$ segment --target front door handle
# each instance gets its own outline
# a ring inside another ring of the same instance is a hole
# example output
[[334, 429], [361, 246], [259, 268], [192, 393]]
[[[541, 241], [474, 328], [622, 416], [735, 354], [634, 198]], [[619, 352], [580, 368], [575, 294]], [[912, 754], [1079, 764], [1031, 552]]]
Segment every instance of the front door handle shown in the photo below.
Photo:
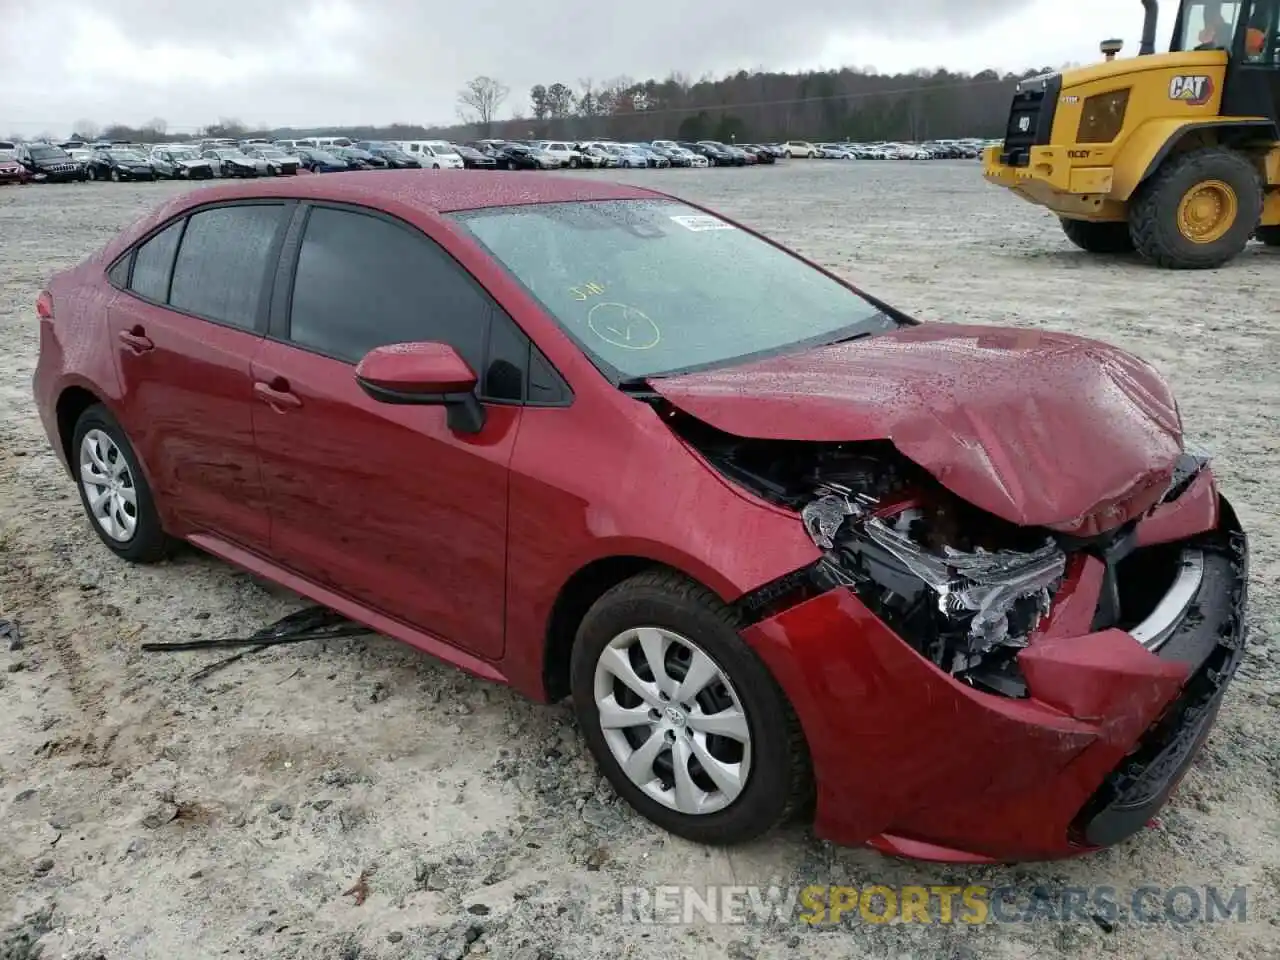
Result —
[[145, 335], [145, 329], [140, 325], [136, 325], [130, 329], [122, 331], [118, 335], [119, 340], [135, 353], [140, 354], [154, 349], [154, 342]]
[[276, 409], [283, 408], [296, 408], [302, 405], [301, 399], [295, 394], [287, 389], [287, 386], [282, 387], [265, 382], [259, 381], [254, 383], [254, 392], [257, 397]]

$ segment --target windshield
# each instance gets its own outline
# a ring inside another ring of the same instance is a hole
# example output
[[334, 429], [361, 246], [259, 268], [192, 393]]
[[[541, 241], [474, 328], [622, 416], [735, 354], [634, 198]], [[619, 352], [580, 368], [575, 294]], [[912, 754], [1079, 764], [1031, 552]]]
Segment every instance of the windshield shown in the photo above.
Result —
[[197, 151], [189, 149], [172, 149], [168, 151], [170, 156], [176, 160], [192, 160], [199, 159], [199, 155]]
[[337, 164], [341, 161], [335, 156], [327, 152], [318, 150], [310, 150], [309, 155], [312, 160], [322, 163], [330, 163]]
[[621, 380], [737, 363], [753, 357], [895, 327], [894, 322], [848, 288], [772, 244], [673, 199], [542, 204], [466, 211], [451, 215], [521, 282], [608, 376]]
[[265, 158], [277, 159], [286, 157], [286, 154], [282, 151], [276, 148], [259, 148], [256, 152], [261, 156]]
[[1210, 2], [1188, 2], [1183, 7], [1179, 49], [1185, 51], [1201, 49], [1230, 49], [1242, 3], [1235, 2], [1221, 2], [1210, 0]]
[[112, 150], [108, 152], [111, 157], [117, 161], [133, 163], [140, 163], [145, 162], [145, 158], [140, 154], [136, 152], [127, 150]]
[[62, 149], [51, 147], [33, 147], [29, 149], [30, 156], [34, 159], [39, 160], [61, 158], [69, 156]]
[[452, 156], [457, 155], [453, 146], [446, 143], [433, 143], [429, 145], [435, 154], [441, 156]]

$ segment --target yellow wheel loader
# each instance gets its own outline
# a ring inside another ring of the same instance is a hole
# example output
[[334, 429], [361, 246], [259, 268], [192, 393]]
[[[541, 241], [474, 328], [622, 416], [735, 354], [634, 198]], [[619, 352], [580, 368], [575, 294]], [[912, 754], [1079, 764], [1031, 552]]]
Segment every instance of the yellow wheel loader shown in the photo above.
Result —
[[1014, 95], [1005, 140], [984, 153], [984, 178], [1056, 213], [1069, 240], [1086, 251], [1105, 253], [1136, 250], [1147, 260], [1171, 269], [1217, 268], [1240, 254], [1252, 236], [1273, 247], [1280, 242], [1280, 0], [1232, 2], [1185, 0], [1178, 6], [1169, 53], [1155, 53], [1158, 8], [1156, 0], [1142, 0], [1146, 12], [1138, 57], [1117, 60], [1122, 41], [1108, 39], [1101, 46], [1105, 62], [1022, 81]]

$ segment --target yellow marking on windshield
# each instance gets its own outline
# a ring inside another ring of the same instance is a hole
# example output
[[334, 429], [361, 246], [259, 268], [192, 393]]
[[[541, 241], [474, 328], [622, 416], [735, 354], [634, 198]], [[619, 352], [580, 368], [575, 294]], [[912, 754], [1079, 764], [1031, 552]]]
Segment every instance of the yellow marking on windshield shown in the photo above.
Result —
[[605, 291], [605, 287], [599, 283], [593, 282], [588, 282], [579, 286], [569, 288], [569, 292], [574, 299], [580, 301], [587, 301], [590, 297], [603, 295]]

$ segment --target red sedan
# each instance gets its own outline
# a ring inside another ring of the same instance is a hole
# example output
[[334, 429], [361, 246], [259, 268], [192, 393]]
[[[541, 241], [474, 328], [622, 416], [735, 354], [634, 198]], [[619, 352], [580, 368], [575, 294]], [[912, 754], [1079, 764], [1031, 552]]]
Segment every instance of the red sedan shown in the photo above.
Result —
[[86, 262], [55, 277], [37, 301], [42, 343], [34, 388], [43, 423], [104, 545], [128, 561], [158, 561], [181, 539], [429, 653], [544, 702], [571, 696], [585, 739], [618, 792], [654, 823], [699, 842], [730, 843], [758, 837], [793, 813], [811, 813], [820, 836], [916, 857], [974, 861], [1066, 857], [1132, 836], [1165, 803], [1205, 738], [1243, 651], [1247, 543], [1204, 458], [1184, 449], [1177, 406], [1149, 365], [1101, 343], [1040, 331], [920, 323], [746, 228], [689, 203], [635, 187], [557, 177], [402, 171], [227, 185], [185, 194], [139, 222]]
[[29, 173], [25, 167], [14, 158], [3, 156], [4, 151], [0, 149], [0, 184], [7, 183], [26, 183], [29, 179]]

